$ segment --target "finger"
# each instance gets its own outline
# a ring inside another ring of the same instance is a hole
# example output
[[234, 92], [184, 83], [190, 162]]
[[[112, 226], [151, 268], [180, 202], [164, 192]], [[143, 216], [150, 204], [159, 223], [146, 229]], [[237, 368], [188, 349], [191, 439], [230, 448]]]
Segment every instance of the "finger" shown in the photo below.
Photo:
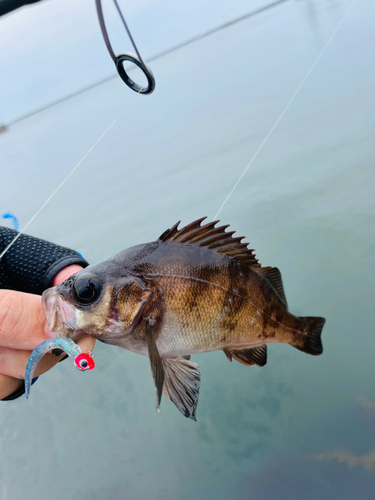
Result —
[[[7, 347], [18, 349], [33, 349], [37, 345], [49, 338], [47, 324], [42, 305], [41, 296], [10, 290], [0, 290], [0, 345]], [[53, 280], [53, 284], [57, 284], [65, 280], [66, 278], [82, 269], [82, 267], [77, 265], [72, 265], [64, 269], [57, 274]]]
[[92, 337], [85, 337], [76, 343], [80, 346], [82, 352], [85, 353], [90, 352], [92, 353], [94, 349], [96, 341], [97, 340]]
[[83, 267], [76, 264], [69, 266], [60, 271], [53, 279], [52, 281], [52, 285], [55, 286], [61, 283], [67, 279], [69, 277], [74, 274], [75, 274], [83, 269]]
[[43, 310], [40, 296], [9, 290], [0, 290], [0, 345], [9, 348], [32, 350], [36, 346], [48, 338], [44, 330], [46, 319]]
[[[26, 367], [27, 363], [32, 351], [26, 350], [18, 350], [7, 348], [0, 348], [0, 374], [5, 375], [19, 379], [24, 379]], [[59, 357], [49, 353], [43, 357], [38, 364], [34, 376], [38, 376], [44, 373], [50, 369], [62, 359], [67, 354], [63, 353]]]
[[12, 394], [14, 392], [22, 388], [24, 384], [25, 383], [21, 380], [4, 375], [0, 374], [0, 400], [5, 398]]
[[[28, 350], [10, 349], [12, 348], [0, 347], [0, 374], [9, 376], [18, 379], [23, 379], [25, 375], [26, 366], [32, 351]], [[65, 357], [66, 353], [62, 353], [60, 356], [56, 356], [51, 353], [47, 353], [39, 362], [35, 370], [34, 377], [39, 376], [49, 370]], [[86, 337], [77, 342], [83, 352], [93, 351], [95, 344], [95, 339], [90, 337]]]

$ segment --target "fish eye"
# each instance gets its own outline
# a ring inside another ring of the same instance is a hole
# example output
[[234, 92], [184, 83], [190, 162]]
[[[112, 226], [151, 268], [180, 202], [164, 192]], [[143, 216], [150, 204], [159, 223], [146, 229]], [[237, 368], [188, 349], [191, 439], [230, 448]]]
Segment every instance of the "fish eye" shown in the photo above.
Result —
[[89, 304], [95, 301], [99, 296], [102, 288], [100, 283], [96, 277], [87, 275], [79, 278], [75, 281], [74, 286], [74, 295], [77, 302], [81, 304]]

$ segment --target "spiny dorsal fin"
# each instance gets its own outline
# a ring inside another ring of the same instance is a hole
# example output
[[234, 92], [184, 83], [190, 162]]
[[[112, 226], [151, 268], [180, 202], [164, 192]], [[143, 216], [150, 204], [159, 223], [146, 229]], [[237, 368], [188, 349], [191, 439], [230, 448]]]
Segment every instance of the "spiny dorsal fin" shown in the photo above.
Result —
[[255, 347], [243, 349], [230, 349], [223, 350], [230, 361], [232, 357], [242, 364], [249, 366], [255, 365], [262, 366], [266, 365], [267, 359], [267, 345], [262, 343], [262, 345]]
[[244, 237], [233, 237], [234, 231], [226, 232], [224, 230], [230, 226], [226, 225], [217, 227], [214, 226], [220, 221], [214, 221], [202, 226], [201, 223], [207, 218], [204, 217], [195, 221], [181, 229], [178, 229], [179, 222], [175, 224], [172, 228], [164, 232], [159, 239], [164, 242], [170, 242], [188, 245], [193, 245], [207, 248], [226, 255], [243, 264], [261, 269], [261, 267], [252, 250], [247, 248], [248, 243], [241, 243]]
[[278, 268], [274, 267], [264, 267], [266, 268], [261, 268], [257, 270], [260, 274], [268, 280], [284, 304], [287, 309], [288, 307], [287, 302], [283, 286], [281, 274]]

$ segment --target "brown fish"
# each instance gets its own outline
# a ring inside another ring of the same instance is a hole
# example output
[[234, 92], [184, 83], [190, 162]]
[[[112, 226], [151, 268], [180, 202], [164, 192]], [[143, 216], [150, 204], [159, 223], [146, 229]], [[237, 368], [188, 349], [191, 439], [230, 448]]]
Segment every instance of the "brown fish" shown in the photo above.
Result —
[[198, 365], [190, 361], [190, 355], [196, 353], [223, 350], [230, 362], [233, 358], [242, 364], [264, 366], [267, 359], [267, 343], [273, 342], [286, 343], [308, 354], [317, 355], [322, 354], [321, 331], [326, 319], [318, 317], [296, 317], [289, 312], [283, 288], [280, 271], [276, 268], [262, 267], [241, 237], [233, 237], [234, 232], [225, 232], [226, 226], [215, 227], [218, 221], [202, 225], [204, 217], [178, 230], [178, 223], [162, 234], [157, 241], [130, 248], [99, 264], [90, 266], [43, 294], [43, 303], [50, 330], [55, 331], [76, 341], [88, 334], [107, 344], [112, 344], [149, 357], [157, 392], [157, 409], [164, 389], [166, 395], [186, 417], [195, 419], [200, 383], [200, 374]]

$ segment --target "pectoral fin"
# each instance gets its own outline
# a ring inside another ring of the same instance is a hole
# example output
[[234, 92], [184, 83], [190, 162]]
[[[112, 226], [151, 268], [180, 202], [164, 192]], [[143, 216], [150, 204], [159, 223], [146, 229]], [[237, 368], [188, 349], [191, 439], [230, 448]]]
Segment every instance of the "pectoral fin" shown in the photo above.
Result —
[[151, 368], [156, 388], [157, 398], [157, 410], [159, 411], [165, 375], [164, 371], [163, 362], [158, 351], [156, 343], [156, 336], [155, 338], [156, 329], [155, 328], [157, 324], [155, 320], [153, 321], [149, 321], [146, 328], [146, 335], [148, 346]]
[[164, 391], [169, 400], [171, 400], [182, 414], [186, 417], [196, 421], [196, 412], [198, 401], [200, 385], [200, 372], [197, 364], [188, 360], [184, 357], [175, 359], [169, 358], [163, 359], [164, 370], [165, 372]]
[[262, 345], [255, 347], [243, 349], [224, 349], [225, 354], [230, 362], [232, 357], [242, 364], [249, 366], [255, 365], [262, 366], [266, 365], [267, 359], [267, 344], [262, 344]]

